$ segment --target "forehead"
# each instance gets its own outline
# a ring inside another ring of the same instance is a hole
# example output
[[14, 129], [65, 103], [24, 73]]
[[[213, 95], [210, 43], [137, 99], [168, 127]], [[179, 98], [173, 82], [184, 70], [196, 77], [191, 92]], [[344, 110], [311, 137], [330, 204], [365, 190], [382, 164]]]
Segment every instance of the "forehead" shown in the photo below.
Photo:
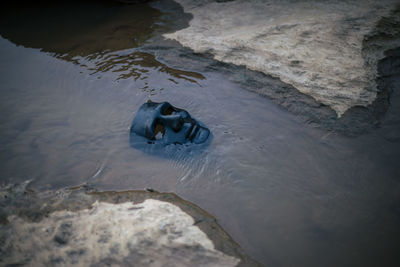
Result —
[[144, 116], [147, 114], [147, 116], [153, 116], [158, 114], [164, 106], [169, 105], [167, 102], [158, 103], [150, 102], [148, 103], [144, 103], [140, 108], [137, 113], [137, 115]]
[[156, 103], [154, 102], [146, 102], [148, 103], [144, 103], [140, 108], [140, 110], [151, 112], [152, 111], [159, 111], [166, 108], [171, 107], [173, 106], [167, 102]]
[[164, 114], [167, 109], [173, 106], [168, 103], [169, 102], [154, 103], [156, 102], [147, 102], [149, 103], [144, 103], [139, 109], [136, 114], [133, 122], [134, 122], [135, 125], [142, 125], [146, 127], [151, 127], [152, 122], [156, 119], [168, 114]]

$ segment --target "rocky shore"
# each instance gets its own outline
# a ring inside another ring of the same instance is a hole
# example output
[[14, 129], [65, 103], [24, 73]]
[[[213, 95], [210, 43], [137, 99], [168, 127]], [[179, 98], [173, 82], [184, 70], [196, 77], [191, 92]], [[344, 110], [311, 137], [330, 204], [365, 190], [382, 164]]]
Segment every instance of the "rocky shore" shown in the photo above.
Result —
[[249, 258], [243, 251], [216, 222], [215, 218], [195, 205], [180, 198], [172, 193], [160, 193], [153, 191], [97, 192], [84, 186], [55, 192], [47, 192], [37, 193], [26, 188], [26, 184], [2, 187], [0, 191], [0, 261], [0, 265], [47, 266], [66, 266], [70, 265], [89, 266], [251, 266], [259, 265]]
[[[399, 8], [393, 0], [375, 1], [270, 1], [252, 0], [219, 1], [205, 0], [201, 1], [177, 0], [183, 7], [184, 11], [193, 15], [189, 27], [164, 35], [164, 37], [175, 40], [199, 53], [207, 53], [220, 62], [229, 63], [240, 66], [272, 76], [293, 87], [301, 93], [311, 97], [321, 104], [334, 110], [339, 118], [353, 107], [365, 107], [371, 105], [376, 98], [378, 91], [376, 80], [378, 76], [377, 64], [384, 56], [384, 51], [400, 46]], [[269, 96], [268, 87], [259, 93]]]

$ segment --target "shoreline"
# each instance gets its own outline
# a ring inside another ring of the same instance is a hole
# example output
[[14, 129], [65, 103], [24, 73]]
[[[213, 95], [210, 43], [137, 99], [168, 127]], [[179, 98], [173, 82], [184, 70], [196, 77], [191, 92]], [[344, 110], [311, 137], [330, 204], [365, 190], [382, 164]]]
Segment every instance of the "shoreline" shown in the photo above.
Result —
[[[97, 259], [99, 264], [110, 262], [125, 264], [133, 259], [143, 263], [150, 260], [161, 263], [169, 262], [181, 266], [188, 264], [225, 264], [231, 266], [260, 266], [260, 264], [250, 258], [236, 242], [219, 225], [214, 217], [197, 205], [183, 199], [173, 193], [162, 193], [152, 190], [105, 191], [101, 192], [84, 185], [56, 191], [36, 192], [28, 188], [29, 181], [22, 184], [2, 186], [0, 190], [0, 240], [5, 248], [0, 252], [2, 264], [10, 264], [17, 260], [26, 263], [33, 262], [47, 264], [49, 260], [54, 263], [87, 263]], [[93, 215], [99, 212], [102, 208], [107, 210], [100, 214], [103, 220], [86, 226], [92, 229], [91, 236], [98, 233], [96, 224], [107, 224], [107, 232], [109, 237], [84, 243], [76, 237], [81, 231], [88, 235], [89, 230], [76, 228], [80, 221], [97, 221]], [[134, 250], [122, 251], [127, 244], [122, 243], [122, 237], [113, 237], [115, 227], [127, 227], [124, 231], [128, 236], [133, 230], [132, 243], [137, 239], [141, 242], [134, 246]], [[167, 255], [156, 255], [152, 258], [150, 252], [144, 255], [136, 255], [136, 250], [146, 250], [153, 246], [158, 247], [158, 241], [161, 245], [159, 252], [168, 254], [170, 249], [179, 250], [182, 257], [173, 257], [169, 260]], [[173, 230], [160, 231], [154, 227], [154, 223], [146, 223], [144, 215], [137, 215], [150, 205], [149, 214], [159, 215], [148, 219], [155, 222], [166, 223]], [[185, 221], [185, 216], [190, 216], [194, 221], [188, 225], [178, 224], [169, 221], [171, 215]], [[26, 243], [35, 242], [32, 236], [43, 239], [37, 246], [26, 247], [18, 241], [20, 236]], [[48, 256], [39, 256], [40, 246], [48, 246]], [[176, 243], [169, 243], [162, 245], [164, 238], [183, 240]], [[103, 250], [109, 246], [114, 247], [119, 246], [121, 251], [115, 252]], [[122, 205], [127, 205], [129, 215], [118, 213], [121, 209]], [[78, 255], [63, 252], [79, 249], [86, 251]], [[190, 241], [191, 236], [184, 233], [200, 235], [198, 240]], [[122, 225], [124, 216], [134, 225]], [[73, 217], [72, 225], [60, 232], [63, 225], [69, 224]], [[119, 219], [121, 226], [108, 223]], [[202, 232], [207, 236], [208, 241], [200, 238]], [[93, 248], [82, 247], [94, 242]], [[57, 262], [53, 262], [53, 255], [58, 255]], [[51, 229], [45, 232], [40, 232], [42, 228]], [[157, 205], [163, 205], [159, 211]], [[18, 229], [12, 236], [7, 236]], [[196, 233], [197, 227], [201, 232]], [[31, 231], [28, 236], [27, 229]], [[54, 242], [53, 247], [49, 242]], [[59, 230], [55, 232], [54, 227]]]
[[[394, 40], [394, 44], [400, 40], [400, 21], [391, 21], [390, 18], [400, 13], [400, 8], [398, 5], [389, 17], [383, 17], [378, 22], [375, 29], [364, 37], [362, 50], [365, 55], [367, 49], [371, 51], [370, 58], [380, 58], [376, 55], [381, 53], [385, 56], [377, 61], [376, 66], [377, 74], [374, 83], [376, 83], [376, 98], [367, 106], [357, 105], [349, 108], [343, 115], [338, 117], [335, 110], [310, 96], [299, 91], [296, 87], [284, 82], [279, 78], [258, 71], [250, 70], [247, 66], [230, 63], [226, 63], [216, 60], [214, 55], [209, 52], [197, 52], [186, 46], [180, 48], [181, 44], [173, 43], [177, 40], [156, 41], [179, 50], [171, 56], [161, 52], [156, 53], [156, 58], [174, 66], [178, 66], [200, 71], [221, 71], [229, 75], [231, 80], [238, 82], [245, 89], [254, 92], [273, 101], [283, 108], [300, 117], [300, 120], [324, 129], [349, 136], [357, 136], [376, 128], [379, 126], [389, 106], [390, 91], [393, 91], [393, 86], [388, 86], [385, 81], [386, 74], [380, 68], [381, 63], [397, 59], [391, 55], [387, 60], [386, 52], [395, 50], [399, 48], [383, 50], [383, 44], [388, 40]], [[185, 13], [187, 21], [175, 25], [175, 33], [188, 28], [191, 13]], [[150, 45], [145, 45], [144, 50], [153, 50]], [[392, 31], [386, 35], [388, 26]], [[162, 36], [171, 36], [171, 32]], [[168, 49], [169, 54], [173, 49]], [[375, 63], [368, 59], [369, 63]], [[173, 57], [179, 58], [180, 62]]]

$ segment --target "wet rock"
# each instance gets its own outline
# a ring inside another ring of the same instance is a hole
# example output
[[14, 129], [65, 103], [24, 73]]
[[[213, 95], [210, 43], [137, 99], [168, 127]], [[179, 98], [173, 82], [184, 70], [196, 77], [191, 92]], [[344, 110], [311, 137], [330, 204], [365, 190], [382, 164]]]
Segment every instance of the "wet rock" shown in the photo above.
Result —
[[[167, 202], [147, 198], [143, 203], [135, 204], [128, 202], [117, 204], [94, 202], [92, 209], [86, 209], [75, 212], [67, 211], [58, 211], [51, 214], [39, 222], [28, 222], [16, 216], [10, 216], [9, 230], [12, 234], [7, 241], [6, 247], [13, 247], [9, 255], [2, 255], [3, 263], [8, 264], [18, 259], [35, 266], [47, 265], [54, 261], [58, 261], [68, 265], [77, 264], [86, 266], [98, 262], [102, 262], [104, 258], [119, 260], [128, 257], [134, 257], [136, 265], [145, 266], [148, 260], [152, 259], [153, 263], [164, 264], [168, 262], [176, 266], [192, 264], [197, 265], [199, 256], [206, 265], [236, 266], [239, 260], [216, 250], [210, 239], [194, 224], [194, 220], [176, 206]], [[49, 228], [59, 228], [53, 238], [51, 231], [45, 231]], [[183, 249], [182, 258], [175, 255]], [[54, 246], [51, 239], [63, 247]], [[120, 245], [119, 250], [114, 249], [116, 244]], [[171, 261], [171, 256], [176, 258]], [[29, 257], [24, 256], [28, 253]]]
[[63, 245], [67, 244], [69, 240], [72, 235], [72, 223], [70, 222], [63, 222], [59, 227], [58, 231], [57, 232], [54, 237], [54, 241], [59, 244], [62, 245]]
[[[136, 266], [252, 266], [256, 265], [224, 231], [216, 224], [215, 219], [196, 206], [179, 198], [175, 195], [155, 192], [139, 191], [113, 192], [94, 192], [86, 187], [37, 194], [33, 192], [26, 197], [19, 186], [19, 191], [13, 191], [13, 186], [0, 189], [2, 194], [6, 193], [11, 201], [4, 205], [1, 201], [2, 213], [7, 216], [8, 222], [0, 226], [0, 239], [2, 247], [0, 251], [0, 265], [16, 264], [34, 266], [60, 265], [107, 266], [111, 265]], [[36, 210], [35, 215], [31, 217], [32, 212], [24, 216], [26, 208]]]
[[[209, 53], [218, 61], [240, 65], [276, 77], [288, 84], [292, 85], [299, 91], [314, 98], [320, 103], [333, 109], [340, 116], [352, 107], [370, 105], [375, 99], [378, 91], [376, 83], [377, 71], [377, 62], [384, 57], [383, 51], [400, 46], [399, 29], [395, 13], [397, 1], [388, 0], [380, 1], [280, 1], [242, 0], [220, 3], [210, 0], [197, 1], [177, 0], [184, 8], [185, 12], [194, 14], [189, 27], [163, 36], [175, 40], [199, 53]], [[379, 41], [369, 45], [376, 36]], [[390, 30], [376, 30], [383, 27]], [[373, 45], [379, 42], [379, 46]]]

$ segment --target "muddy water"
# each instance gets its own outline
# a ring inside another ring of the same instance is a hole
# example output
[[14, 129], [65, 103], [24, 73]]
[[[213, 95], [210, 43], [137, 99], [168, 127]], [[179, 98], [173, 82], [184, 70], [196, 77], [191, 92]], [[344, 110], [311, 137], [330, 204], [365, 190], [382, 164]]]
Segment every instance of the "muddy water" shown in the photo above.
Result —
[[[1, 183], [13, 183], [31, 180], [31, 187], [37, 190], [62, 188], [87, 183], [100, 190], [118, 190], [152, 188], [161, 191], [171, 191], [209, 211], [243, 248], [251, 256], [268, 266], [394, 266], [400, 219], [400, 169], [397, 162], [400, 157], [399, 131], [395, 102], [381, 128], [355, 138], [349, 138], [307, 125], [269, 100], [242, 89], [238, 84], [231, 82], [228, 73], [217, 71], [193, 71], [193, 67], [188, 65], [176, 66], [179, 59], [174, 60], [174, 67], [157, 59], [153, 54], [143, 51], [141, 47], [157, 40], [157, 34], [169, 28], [168, 16], [147, 5], [125, 6], [110, 2], [90, 2], [49, 4], [3, 9], [1, 24], [0, 55], [0, 110], [0, 165]], [[148, 99], [155, 101], [168, 101], [178, 107], [185, 109], [208, 126], [213, 134], [213, 141], [208, 148], [199, 155], [185, 154], [178, 158], [157, 157], [132, 148], [129, 144], [129, 128], [135, 112]]]

